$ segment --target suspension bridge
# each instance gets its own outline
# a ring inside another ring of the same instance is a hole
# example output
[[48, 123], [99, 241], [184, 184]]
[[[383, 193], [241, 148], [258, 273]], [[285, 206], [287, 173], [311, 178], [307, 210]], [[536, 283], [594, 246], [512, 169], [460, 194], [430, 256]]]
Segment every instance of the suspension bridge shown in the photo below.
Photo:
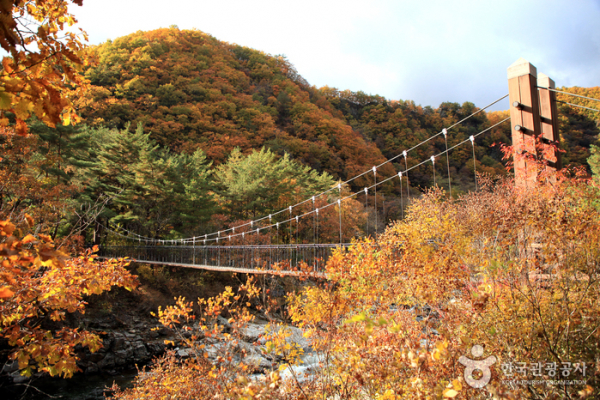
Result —
[[[343, 251], [350, 246], [350, 237], [344, 237], [343, 220], [344, 205], [351, 200], [363, 202], [367, 206], [371, 200], [376, 211], [378, 206], [377, 189], [386, 183], [399, 185], [402, 207], [410, 200], [410, 174], [415, 169], [431, 163], [434, 185], [436, 185], [435, 162], [445, 162], [449, 189], [452, 181], [449, 156], [452, 151], [463, 146], [471, 146], [473, 155], [475, 188], [477, 184], [475, 144], [479, 136], [487, 134], [497, 127], [510, 121], [515, 162], [515, 181], [517, 185], [535, 184], [535, 177], [528, 166], [527, 157], [516, 157], [525, 154], [537, 154], [536, 141], [540, 139], [547, 145], [558, 143], [556, 93], [569, 93], [556, 90], [553, 81], [542, 73], [538, 76], [535, 67], [523, 59], [518, 59], [508, 70], [509, 93], [499, 98], [468, 116], [382, 163], [327, 190], [273, 213], [237, 226], [197, 236], [178, 239], [160, 239], [143, 236], [122, 228], [106, 229], [120, 240], [121, 244], [100, 246], [100, 256], [104, 258], [115, 258], [126, 257], [137, 262], [207, 270], [245, 273], [295, 275], [308, 272], [318, 276], [324, 276], [326, 263], [336, 248]], [[508, 97], [510, 104], [510, 116], [449, 147], [447, 141], [457, 142], [452, 136], [453, 128]], [[444, 139], [445, 149], [409, 167], [407, 159], [409, 153], [440, 136]], [[373, 184], [346, 195], [342, 193], [342, 188], [347, 187], [359, 178], [371, 175]], [[322, 240], [324, 214], [328, 215], [326, 228], [330, 231], [335, 227], [339, 232], [336, 242]], [[543, 155], [550, 166], [556, 169], [560, 168], [559, 154], [550, 147]], [[383, 176], [382, 167], [395, 161], [405, 167], [391, 175]], [[298, 239], [301, 227], [310, 226], [309, 244], [305, 234], [303, 240]], [[375, 246], [377, 242], [378, 226], [377, 213], [375, 211]], [[337, 219], [337, 226], [332, 227], [333, 219]]]

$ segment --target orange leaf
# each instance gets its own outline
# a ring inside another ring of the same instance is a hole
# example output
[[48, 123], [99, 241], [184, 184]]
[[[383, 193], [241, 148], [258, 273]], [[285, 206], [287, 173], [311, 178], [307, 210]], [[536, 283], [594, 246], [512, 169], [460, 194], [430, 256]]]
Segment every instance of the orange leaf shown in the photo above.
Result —
[[16, 226], [8, 221], [0, 221], [0, 230], [2, 234], [2, 236], [11, 236], [14, 231], [16, 228]]
[[36, 241], [36, 239], [33, 235], [29, 234], [24, 238], [23, 237], [22, 243], [25, 244], [30, 243]]
[[15, 293], [8, 288], [7, 286], [0, 288], [0, 298], [3, 298], [1, 299], [12, 297], [14, 294]]
[[27, 222], [27, 224], [31, 227], [35, 225], [35, 221], [34, 220], [29, 214], [25, 214], [25, 218]]

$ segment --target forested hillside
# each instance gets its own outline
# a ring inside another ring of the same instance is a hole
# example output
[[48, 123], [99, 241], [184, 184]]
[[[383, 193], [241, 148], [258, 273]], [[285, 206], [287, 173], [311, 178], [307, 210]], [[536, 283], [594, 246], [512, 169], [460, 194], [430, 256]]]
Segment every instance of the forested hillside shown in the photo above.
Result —
[[382, 162], [384, 158], [379, 150], [334, 114], [335, 110], [321, 93], [307, 84], [284, 57], [273, 57], [259, 51], [225, 43], [199, 31], [182, 31], [172, 28], [145, 32], [138, 32], [106, 43], [92, 50], [100, 63], [85, 73], [93, 85], [88, 107], [83, 110], [83, 117], [88, 124], [121, 129], [131, 122], [132, 128], [141, 122], [145, 132], [162, 145], [177, 151], [191, 152], [199, 148], [205, 151], [208, 158], [218, 164], [224, 161], [236, 146], [244, 152], [266, 146], [281, 155], [286, 152], [299, 161], [321, 171], [325, 170], [339, 177], [351, 176]]
[[[160, 144], [178, 152], [192, 153], [200, 147], [215, 164], [223, 163], [236, 146], [244, 153], [264, 146], [280, 155], [287, 153], [294, 159], [319, 171], [326, 171], [336, 178], [349, 178], [396, 155], [478, 110], [475, 104], [442, 103], [438, 108], [417, 105], [409, 100], [392, 100], [359, 92], [341, 91], [330, 87], [316, 88], [308, 84], [285, 57], [268, 55], [260, 51], [223, 42], [197, 30], [187, 31], [172, 28], [131, 34], [92, 48], [98, 64], [85, 72], [92, 85], [82, 116], [88, 125], [132, 130], [139, 124]], [[565, 161], [586, 165], [590, 143], [598, 133], [589, 116], [565, 106], [561, 108], [563, 137], [567, 153]], [[507, 123], [476, 142], [477, 171], [495, 174], [504, 173], [499, 147], [491, 148], [492, 143], [509, 143], [510, 130]], [[507, 113], [483, 112], [449, 131], [448, 146], [453, 145], [505, 118]], [[473, 166], [471, 153], [465, 150], [451, 153], [450, 164], [456, 190], [463, 191], [473, 187]], [[443, 136], [409, 154], [409, 167], [445, 149]], [[433, 185], [430, 167], [416, 170], [412, 184], [417, 188]], [[439, 175], [448, 174], [439, 162]], [[389, 168], [382, 173], [393, 174]]]

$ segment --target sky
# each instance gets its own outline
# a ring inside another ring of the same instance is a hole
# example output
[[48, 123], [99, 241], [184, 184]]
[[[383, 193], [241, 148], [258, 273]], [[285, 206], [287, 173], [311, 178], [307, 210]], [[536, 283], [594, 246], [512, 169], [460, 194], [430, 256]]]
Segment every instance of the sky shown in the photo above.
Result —
[[[70, 9], [89, 36], [89, 44], [97, 44], [140, 30], [144, 31], [176, 25], [181, 29], [198, 29], [220, 40], [257, 49], [273, 55], [285, 55], [309, 84], [319, 87], [326, 86], [380, 95], [392, 100], [412, 100], [423, 106], [437, 107], [443, 102], [472, 102], [481, 108], [508, 93], [506, 70], [516, 59], [524, 58], [554, 80], [557, 86], [576, 86], [587, 87], [600, 86], [600, 0], [537, 1], [517, 0], [467, 0], [321, 1], [175, 0], [84, 0], [82, 8], [71, 4]], [[508, 99], [491, 108], [495, 110], [508, 109]]]

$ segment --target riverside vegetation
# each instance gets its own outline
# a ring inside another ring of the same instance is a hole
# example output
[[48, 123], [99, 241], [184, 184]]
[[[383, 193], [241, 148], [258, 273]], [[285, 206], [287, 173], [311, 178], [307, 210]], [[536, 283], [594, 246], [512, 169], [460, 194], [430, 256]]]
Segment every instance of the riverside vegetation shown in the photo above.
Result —
[[[16, 367], [12, 373], [27, 376], [41, 373], [68, 378], [77, 373], [82, 348], [95, 355], [103, 344], [99, 333], [69, 323], [70, 316], [84, 314], [86, 302], [116, 286], [139, 294], [144, 289], [134, 271], [147, 283], [162, 276], [147, 266], [132, 267], [127, 260], [98, 261], [94, 246], [116, 242], [103, 226], [134, 231], [146, 236], [174, 239], [229, 227], [276, 210], [371, 168], [477, 110], [472, 103], [444, 103], [436, 109], [370, 95], [310, 86], [285, 58], [222, 42], [202, 32], [171, 28], [137, 33], [87, 49], [78, 35], [59, 36], [65, 26], [76, 23], [63, 0], [14, 1], [0, 4], [9, 17], [1, 22], [0, 45], [11, 55], [2, 59], [0, 99], [0, 334], [5, 363]], [[480, 191], [474, 192], [472, 153], [459, 149], [451, 153], [452, 194], [431, 180], [431, 166], [418, 167], [411, 175], [411, 203], [401, 200], [398, 186], [383, 186], [379, 205], [349, 201], [344, 206], [344, 236], [357, 238], [347, 251], [338, 250], [326, 265], [327, 280], [310, 275], [309, 269], [282, 294], [272, 291], [277, 278], [245, 278], [218, 294], [208, 294], [195, 301], [179, 297], [153, 310], [156, 320], [174, 333], [167, 344], [180, 347], [159, 357], [137, 377], [132, 389], [113, 388], [115, 398], [363, 399], [464, 398], [593, 398], [598, 396], [600, 318], [598, 278], [600, 230], [598, 120], [592, 113], [560, 106], [560, 130], [566, 168], [551, 180], [541, 174], [537, 188], [515, 189], [500, 143], [509, 144], [510, 127], [501, 124], [475, 146]], [[480, 390], [467, 385], [459, 358], [470, 357], [474, 345], [484, 346], [484, 357], [495, 356], [489, 384]], [[506, 112], [481, 112], [451, 132], [450, 146], [505, 118]], [[408, 156], [408, 166], [445, 149], [443, 140], [432, 140]], [[562, 88], [567, 91], [599, 98], [599, 88]], [[370, 183], [367, 176], [342, 189], [346, 194]], [[403, 166], [388, 164], [380, 173], [390, 176]], [[18, 19], [26, 17], [35, 29], [23, 31]], [[376, 221], [382, 221], [376, 243], [372, 238]], [[337, 232], [324, 229], [322, 239], [336, 238]], [[25, 51], [23, 46], [36, 42], [37, 52]], [[310, 239], [308, 230], [300, 233], [300, 241]], [[568, 100], [590, 107], [585, 99]], [[299, 367], [310, 358], [310, 369]], [[437, 176], [447, 176], [441, 164]]]

